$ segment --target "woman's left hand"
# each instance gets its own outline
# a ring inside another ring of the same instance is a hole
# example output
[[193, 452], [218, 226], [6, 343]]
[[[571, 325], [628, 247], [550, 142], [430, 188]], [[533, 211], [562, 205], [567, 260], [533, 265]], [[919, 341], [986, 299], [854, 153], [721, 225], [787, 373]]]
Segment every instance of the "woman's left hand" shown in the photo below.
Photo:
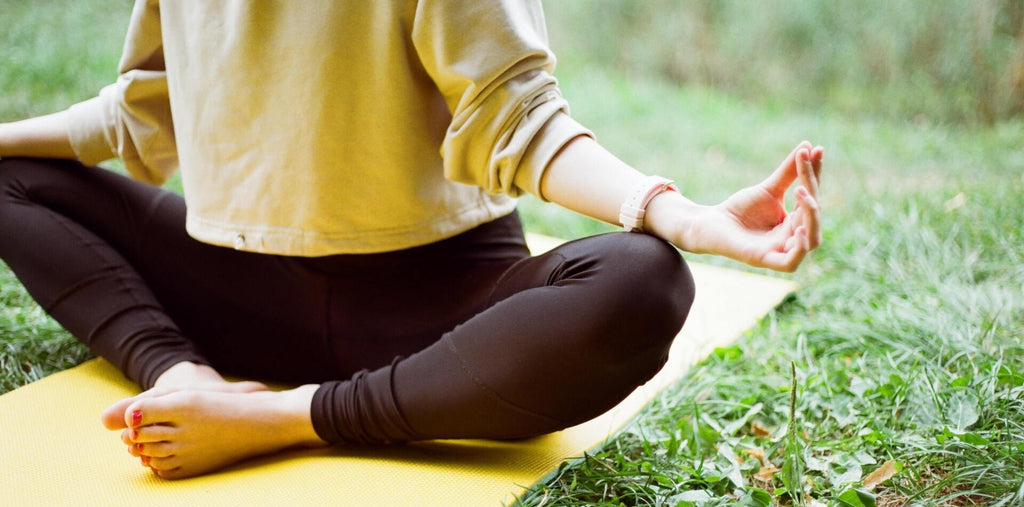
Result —
[[[760, 184], [742, 189], [718, 205], [702, 208], [698, 211], [690, 210], [687, 226], [677, 230], [675, 238], [665, 238], [691, 252], [721, 255], [755, 266], [790, 272], [797, 268], [808, 252], [818, 247], [822, 240], [818, 194], [823, 149], [805, 141], [797, 146], [774, 172]], [[798, 185], [794, 193], [797, 206], [788, 213], [785, 206], [785, 193], [798, 180]], [[651, 206], [658, 206], [658, 199], [654, 199]], [[664, 204], [670, 206], [666, 198]]]

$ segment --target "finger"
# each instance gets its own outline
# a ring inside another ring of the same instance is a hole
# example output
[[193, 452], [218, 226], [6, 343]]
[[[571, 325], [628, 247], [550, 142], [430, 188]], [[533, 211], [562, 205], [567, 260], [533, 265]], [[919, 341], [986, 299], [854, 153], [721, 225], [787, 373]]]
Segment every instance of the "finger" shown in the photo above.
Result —
[[779, 166], [762, 184], [771, 192], [775, 195], [782, 195], [797, 177], [795, 160], [798, 152], [805, 149], [809, 149], [811, 145], [808, 141], [803, 141], [795, 147]]
[[780, 271], [791, 272], [795, 271], [807, 253], [806, 229], [802, 227], [798, 227], [790, 238], [787, 238], [785, 250], [767, 253], [764, 259], [766, 267]]
[[796, 163], [798, 176], [801, 184], [810, 194], [812, 197], [817, 198], [818, 192], [818, 185], [815, 177], [811, 159], [811, 154], [809, 150], [800, 150], [797, 155]]
[[797, 248], [803, 247], [806, 243], [799, 231], [804, 231], [803, 227], [797, 227], [786, 239], [783, 249], [783, 252], [789, 252]]
[[785, 272], [792, 272], [796, 270], [806, 254], [806, 250], [798, 247], [787, 251], [777, 252], [771, 252], [765, 255], [763, 262], [763, 267]]
[[815, 198], [810, 195], [805, 188], [801, 187], [794, 193], [802, 216], [802, 222], [801, 226], [807, 231], [809, 250], [817, 248], [822, 242], [822, 234], [820, 226], [820, 208], [818, 203]]
[[824, 150], [822, 146], [816, 146], [811, 152], [811, 156], [812, 166], [814, 170], [815, 179], [818, 183], [820, 190], [820, 180]]

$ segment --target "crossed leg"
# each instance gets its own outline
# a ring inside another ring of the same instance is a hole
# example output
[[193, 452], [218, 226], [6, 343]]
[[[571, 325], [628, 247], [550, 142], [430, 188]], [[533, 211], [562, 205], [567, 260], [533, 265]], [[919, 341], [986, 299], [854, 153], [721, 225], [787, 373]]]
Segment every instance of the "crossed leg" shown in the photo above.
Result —
[[[175, 355], [172, 361], [120, 366], [150, 390], [111, 405], [101, 417], [108, 428], [121, 431], [122, 441], [162, 477], [180, 478], [209, 472], [250, 456], [272, 452], [295, 445], [323, 445], [325, 441], [353, 443], [465, 437], [515, 438], [556, 430], [587, 419], [614, 405], [659, 369], [693, 299], [692, 279], [677, 253], [661, 241], [642, 235], [617, 234], [575, 242], [539, 258], [494, 264], [479, 272], [466, 273], [461, 262], [449, 261], [431, 266], [463, 272], [459, 281], [445, 277], [434, 279], [416, 263], [390, 275], [388, 284], [372, 280], [360, 289], [350, 287], [352, 275], [336, 277], [337, 286], [317, 282], [248, 287], [254, 278], [284, 279], [297, 268], [283, 260], [190, 243], [187, 237], [169, 240], [161, 235], [183, 236], [184, 207], [172, 199], [158, 195], [128, 206], [127, 221], [148, 217], [127, 239], [118, 239], [118, 231], [100, 234], [84, 242], [104, 250], [106, 257], [124, 256], [117, 281], [136, 271], [142, 281], [132, 300], [153, 292], [152, 300], [138, 305], [146, 315], [164, 315], [160, 332], [151, 336], [118, 334], [121, 312], [78, 327], [79, 338], [120, 360], [126, 349], [148, 349], [171, 335], [183, 341], [164, 348], [198, 351], [191, 355]], [[274, 303], [235, 301], [236, 293], [253, 293], [306, 302], [287, 322], [327, 322], [342, 330], [359, 316], [365, 321], [357, 336], [339, 339], [348, 349], [325, 349], [285, 337], [306, 334], [319, 337], [323, 329], [291, 329], [274, 320]], [[27, 201], [52, 201], [34, 217], [49, 220], [62, 211], [61, 196], [25, 196], [17, 181], [4, 183], [18, 199], [0, 207], [0, 230], [10, 226]], [[227, 384], [205, 358], [236, 375], [317, 383], [282, 392], [267, 391], [258, 383]], [[378, 320], [409, 315], [398, 327], [431, 327], [393, 349], [388, 348], [392, 330], [373, 336]], [[208, 248], [218, 276], [182, 268], [181, 256]], [[82, 236], [104, 227], [102, 217], [58, 224]], [[419, 320], [434, 313], [431, 304], [469, 301], [429, 326]], [[76, 313], [65, 309], [68, 300], [38, 289], [46, 306], [65, 312], [76, 326]], [[401, 301], [391, 292], [407, 285], [457, 290], [437, 293], [409, 291]], [[15, 251], [15, 272], [36, 281], [34, 269]], [[347, 381], [326, 381], [350, 374], [353, 367], [378, 368]], [[23, 250], [35, 253], [53, 238], [44, 236]], [[342, 316], [321, 308], [338, 297]], [[368, 347], [382, 350], [340, 367]], [[166, 233], [151, 224], [173, 217]], [[212, 309], [216, 316], [210, 323], [196, 316]], [[76, 193], [88, 190], [80, 181], [69, 188]], [[173, 208], [153, 217], [145, 214], [166, 206]], [[137, 246], [136, 242], [157, 242], [158, 248]], [[86, 171], [86, 180], [108, 178]], [[56, 170], [73, 171], [81, 168], [68, 164]], [[409, 356], [386, 365], [393, 356]], [[168, 297], [181, 290], [187, 297]], [[29, 290], [45, 284], [32, 281]], [[10, 256], [0, 245], [0, 256]]]

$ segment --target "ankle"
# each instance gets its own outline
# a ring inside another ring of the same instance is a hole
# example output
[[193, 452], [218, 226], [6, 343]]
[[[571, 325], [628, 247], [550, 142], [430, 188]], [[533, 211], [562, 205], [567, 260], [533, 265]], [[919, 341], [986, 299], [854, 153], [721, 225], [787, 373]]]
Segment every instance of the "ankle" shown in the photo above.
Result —
[[280, 397], [277, 406], [277, 413], [280, 418], [282, 434], [286, 435], [290, 445], [309, 447], [317, 447], [330, 445], [318, 436], [312, 424], [311, 411], [312, 399], [319, 386], [315, 384], [309, 384], [285, 391], [278, 392], [273, 394]]

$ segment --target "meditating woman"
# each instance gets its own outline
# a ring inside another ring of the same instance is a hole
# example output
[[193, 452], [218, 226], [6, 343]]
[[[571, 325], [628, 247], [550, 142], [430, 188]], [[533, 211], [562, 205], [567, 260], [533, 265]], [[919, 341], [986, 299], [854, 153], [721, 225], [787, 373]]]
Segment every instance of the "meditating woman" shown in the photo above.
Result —
[[[142, 394], [113, 403], [101, 416], [132, 453], [162, 478], [179, 478], [210, 472], [244, 458], [296, 446], [380, 444], [434, 438], [520, 438], [566, 428], [606, 411], [658, 372], [689, 311], [695, 287], [677, 249], [723, 255], [758, 266], [791, 272], [820, 241], [817, 191], [823, 150], [803, 141], [765, 181], [710, 207], [692, 203], [666, 179], [641, 174], [606, 151], [570, 114], [556, 83], [539, 0], [309, 0], [298, 2], [136, 1], [116, 82], [91, 99], [61, 113], [0, 125], [0, 255], [39, 304], [70, 332], [140, 385]], [[603, 221], [622, 224], [629, 231], [576, 240], [537, 257], [528, 256], [513, 198], [524, 191]], [[155, 187], [180, 169], [185, 198]], [[92, 166], [111, 157], [120, 157], [132, 179]], [[271, 392], [260, 381], [295, 383], [295, 389]], [[795, 208], [787, 214], [783, 196], [795, 182]], [[227, 382], [221, 373], [253, 381]]]

